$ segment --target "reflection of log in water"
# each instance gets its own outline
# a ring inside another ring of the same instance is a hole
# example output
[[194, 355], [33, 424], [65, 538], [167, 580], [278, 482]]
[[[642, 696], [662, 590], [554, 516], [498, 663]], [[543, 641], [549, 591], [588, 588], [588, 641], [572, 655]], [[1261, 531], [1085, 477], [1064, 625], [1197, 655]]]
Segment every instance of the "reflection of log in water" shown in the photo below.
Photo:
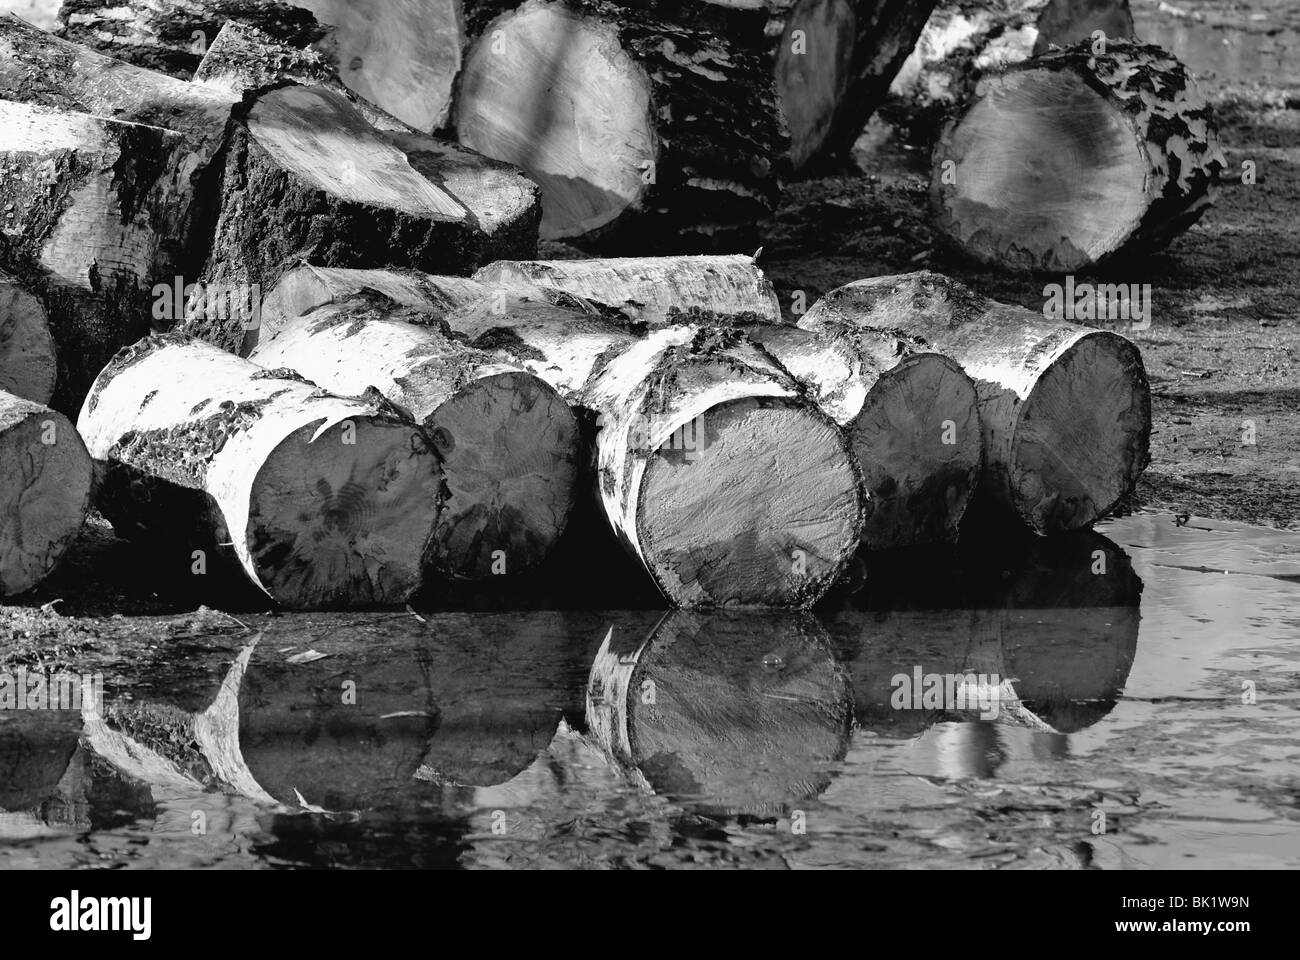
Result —
[[86, 736], [90, 747], [128, 773], [148, 782], [221, 788], [266, 803], [313, 809], [344, 810], [394, 805], [431, 790], [429, 784], [489, 785], [503, 782], [527, 767], [548, 744], [564, 709], [569, 632], [559, 615], [499, 616], [481, 615], [439, 618], [436, 625], [449, 636], [430, 643], [430, 627], [410, 616], [274, 618], [242, 647], [230, 640], [207, 640], [143, 654], [130, 675], [148, 679], [129, 700], [109, 695], [86, 709]]
[[1029, 537], [1003, 541], [999, 548], [981, 546], [961, 560], [968, 567], [984, 567], [984, 577], [959, 579], [959, 589], [952, 590], [950, 576], [961, 576], [955, 560], [949, 571], [930, 565], [923, 571], [895, 569], [890, 594], [873, 592], [860, 599], [856, 609], [828, 612], [825, 619], [843, 658], [850, 661], [859, 723], [894, 734], [915, 732], [943, 719], [976, 719], [982, 711], [977, 700], [956, 711], [948, 689], [917, 687], [917, 678], [981, 675], [1010, 683], [1000, 690], [997, 720], [1065, 734], [1086, 728], [1109, 713], [1126, 681], [1136, 649], [1142, 584], [1119, 546], [1097, 533], [1082, 531], [1048, 539]]
[[669, 614], [647, 639], [609, 637], [596, 657], [589, 680], [587, 713], [591, 734], [634, 780], [657, 793], [685, 801], [693, 808], [724, 815], [779, 816], [796, 802], [814, 797], [829, 784], [829, 767], [846, 753], [852, 720], [851, 689], [819, 625], [811, 618], [788, 615], [718, 613], [709, 615]]

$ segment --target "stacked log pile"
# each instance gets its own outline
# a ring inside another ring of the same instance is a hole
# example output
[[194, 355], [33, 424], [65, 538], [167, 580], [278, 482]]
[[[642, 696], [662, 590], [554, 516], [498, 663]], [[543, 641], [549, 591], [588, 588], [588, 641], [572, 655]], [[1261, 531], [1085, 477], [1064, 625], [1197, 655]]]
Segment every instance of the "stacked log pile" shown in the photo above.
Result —
[[[6, 230], [0, 249], [0, 370], [12, 467], [5, 465], [5, 592], [24, 590], [46, 573], [81, 523], [93, 458], [96, 504], [120, 532], [201, 575], [210, 561], [286, 607], [402, 604], [423, 585], [515, 575], [544, 565], [580, 504], [588, 503], [670, 604], [681, 606], [812, 606], [846, 573], [855, 553], [955, 541], [968, 505], [981, 495], [1041, 535], [1087, 526], [1124, 501], [1146, 461], [1151, 408], [1139, 353], [1122, 336], [1038, 318], [932, 274], [865, 280], [834, 290], [791, 325], [754, 256], [729, 255], [533, 260], [545, 217], [536, 188], [514, 168], [420, 132], [343, 85], [328, 60], [236, 18], [225, 24], [189, 82], [123, 63], [7, 20], [0, 23], [0, 106]], [[460, 83], [505, 91], [491, 42], [516, 44], [510, 83], [536, 82], [532, 54], [560, 67], [556, 89], [613, 95], [629, 76], [642, 78], [650, 139], [674, 172], [641, 184], [710, 231], [716, 201], [742, 181], [694, 177], [680, 154], [748, 82], [749, 124], [697, 156], [735, 162], [741, 140], [768, 162], [770, 61], [721, 47], [705, 25], [783, 22], [783, 30], [852, 33], [852, 57], [883, 55], [889, 43], [860, 37], [866, 3], [845, 21], [836, 5], [717, 6], [694, 20], [658, 4], [635, 10], [604, 0], [534, 0], [467, 6], [472, 44]], [[1145, 112], [1138, 133], [1154, 144], [1162, 105], [1122, 80], [1124, 57], [1157, 55], [1134, 46], [1083, 64], [1077, 51], [1054, 51], [1019, 72], [1111, 77], [1104, 103]], [[1192, 215], [1210, 174], [1173, 153], [1133, 236], [1145, 239]], [[651, 212], [639, 199], [583, 233], [639, 219]], [[54, 397], [55, 408], [77, 409], [89, 458], [68, 423], [39, 405]], [[504, 103], [532, 118], [547, 110], [506, 97], [483, 116], [500, 125]], [[979, 183], [979, 148], [960, 161], [958, 183]], [[35, 423], [73, 434], [67, 443], [35, 445]], [[48, 482], [62, 485], [40, 510], [30, 491]], [[869, 14], [906, 32], [888, 3]], [[762, 196], [770, 164], [741, 193]], [[1177, 115], [1194, 124], [1199, 115], [1189, 99]], [[658, 96], [692, 107], [663, 112]], [[610, 71], [602, 87], [583, 71]], [[1171, 83], [1180, 67], [1158, 61]]]

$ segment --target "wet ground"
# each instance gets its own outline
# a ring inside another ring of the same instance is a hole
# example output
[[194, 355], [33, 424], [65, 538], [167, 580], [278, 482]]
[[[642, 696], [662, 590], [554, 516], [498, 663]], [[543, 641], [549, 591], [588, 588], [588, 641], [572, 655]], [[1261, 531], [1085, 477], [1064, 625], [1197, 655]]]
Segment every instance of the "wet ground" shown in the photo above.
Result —
[[882, 867], [1057, 868], [1300, 866], [1300, 536], [1266, 529], [1142, 514], [1108, 524], [1102, 532], [891, 563], [859, 589], [844, 588], [815, 614], [666, 614], [660, 610], [289, 615], [198, 613], [82, 622], [86, 631], [30, 629], [0, 657], [2, 674], [70, 671], [92, 677], [79, 709], [0, 710], [0, 867], [244, 867], [313, 866]]

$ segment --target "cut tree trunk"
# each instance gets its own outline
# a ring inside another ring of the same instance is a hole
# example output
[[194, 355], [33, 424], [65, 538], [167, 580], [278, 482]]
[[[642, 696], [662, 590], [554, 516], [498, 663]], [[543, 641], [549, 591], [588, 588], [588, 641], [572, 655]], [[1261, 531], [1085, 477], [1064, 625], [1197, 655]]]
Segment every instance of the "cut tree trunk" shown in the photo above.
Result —
[[1015, 511], [1036, 533], [1045, 534], [1086, 526], [1106, 515], [1131, 492], [1148, 461], [1151, 415], [1149, 387], [1139, 351], [1130, 341], [1114, 333], [1045, 319], [1027, 310], [987, 300], [958, 283], [930, 271], [854, 282], [828, 293], [799, 320], [801, 328], [852, 335], [855, 330], [870, 329], [917, 339], [957, 361], [976, 382], [985, 446], [985, 468], [980, 489], [996, 503]]
[[753, 325], [745, 327], [746, 334], [776, 358], [804, 387], [825, 413], [843, 428], [860, 466], [869, 507], [862, 540], [867, 549], [878, 550], [956, 541], [963, 516], [977, 487], [983, 464], [983, 443], [975, 385], [955, 361], [889, 334], [861, 330], [827, 329], [817, 333], [789, 326]]
[[[535, 195], [509, 169], [466, 156], [427, 137], [389, 135], [376, 131], [342, 94], [323, 88], [289, 85], [259, 96], [244, 120], [234, 126], [224, 174], [224, 194], [204, 281], [204, 288], [250, 290], [255, 296], [272, 288], [282, 272], [303, 259], [324, 265], [393, 266], [467, 273], [488, 260], [535, 250]], [[229, 350], [241, 349], [244, 323], [192, 303], [187, 310], [185, 331]], [[453, 171], [458, 166], [468, 200], [465, 204], [439, 185], [439, 170]]]
[[865, 522], [860, 470], [846, 440], [835, 424], [802, 395], [801, 387], [765, 351], [734, 330], [705, 330], [681, 325], [656, 331], [612, 359], [583, 392], [584, 403], [599, 414], [598, 483], [606, 514], [620, 538], [645, 567], [665, 596], [679, 605], [811, 605], [832, 585], [857, 549]]
[[1184, 66], [1158, 47], [1116, 39], [1098, 55], [1089, 42], [1024, 61], [984, 80], [973, 106], [945, 129], [934, 150], [931, 192], [938, 225], [956, 247], [980, 262], [1018, 271], [1074, 272], [1130, 251], [1147, 254], [1192, 225], [1209, 205], [1218, 176], [1226, 165], [1209, 105], [1196, 90]]
[[[283, 605], [295, 607], [401, 603], [420, 585], [426, 550], [443, 500], [441, 468], [422, 431], [375, 394], [353, 399], [333, 397], [286, 371], [271, 371], [175, 333], [151, 337], [117, 355], [95, 382], [81, 413], [79, 427], [103, 475], [96, 501], [120, 534], [158, 538], [194, 535], [195, 562], [216, 543], [231, 545], [248, 579]], [[187, 519], [200, 522], [196, 533], [184, 529]]]
[[635, 783], [700, 812], [720, 816], [786, 817], [794, 804], [814, 798], [831, 784], [830, 768], [847, 754], [853, 722], [853, 691], [820, 626], [811, 618], [792, 615], [716, 613], [705, 615], [676, 612], [667, 616], [648, 638], [606, 639], [590, 671], [587, 702], [588, 727], [594, 738]]
[[0, 203], [7, 242], [0, 249], [0, 265], [39, 297], [58, 349], [56, 408], [75, 411], [97, 372], [118, 349], [148, 334], [154, 283], [170, 284], [181, 268], [182, 251], [176, 248], [187, 237], [187, 195], [175, 176], [190, 159], [190, 148], [181, 134], [153, 127], [0, 100]]
[[249, 358], [267, 368], [290, 368], [334, 393], [356, 396], [372, 386], [410, 413], [426, 429], [441, 456], [448, 497], [434, 534], [429, 556], [436, 569], [453, 577], [474, 578], [522, 571], [540, 564], [564, 529], [572, 507], [580, 454], [579, 424], [563, 399], [544, 381], [518, 366], [457, 340], [435, 316], [368, 292], [344, 303], [320, 307], [288, 324], [260, 342]]
[[771, 212], [779, 195], [778, 162], [788, 148], [764, 41], [759, 30], [738, 38], [711, 28], [708, 17], [696, 9], [650, 10], [597, 0], [528, 0], [522, 6], [492, 0], [474, 3], [466, 15], [472, 42], [458, 82], [454, 116], [459, 141], [485, 154], [519, 164], [543, 190], [542, 236], [642, 250], [670, 243], [679, 253], [737, 243]]
[[791, 141], [790, 159], [796, 171], [819, 159], [847, 155], [875, 109], [885, 100], [890, 84], [917, 42], [936, 3], [930, 0], [782, 0], [785, 14], [774, 16], [768, 27], [769, 34], [779, 36], [774, 68], [780, 104], [789, 126]]
[[738, 255], [654, 257], [543, 261], [497, 261], [477, 271], [475, 279], [491, 287], [522, 284], [527, 288], [553, 289], [620, 310], [632, 321], [652, 328], [679, 323], [708, 321], [782, 323], [781, 310], [773, 287], [751, 256]]
[[339, 75], [348, 88], [422, 132], [436, 132], [448, 126], [452, 90], [461, 66], [467, 35], [461, 0], [388, 0], [382, 3], [359, 4], [348, 0], [296, 0], [313, 12], [318, 20], [333, 29], [319, 45], [336, 66]]
[[57, 355], [55, 343], [50, 331], [48, 314], [40, 300], [15, 278], [0, 270], [0, 391], [42, 404], [48, 403], [53, 395], [57, 377]]
[[308, 47], [328, 32], [302, 4], [281, 3], [274, 0], [132, 0], [128, 5], [112, 0], [63, 0], [59, 16], [59, 35], [122, 60], [183, 79], [190, 79], [209, 45], [226, 22], [233, 21], [252, 25], [296, 47]]
[[38, 584], [54, 567], [81, 528], [89, 506], [92, 466], [85, 445], [70, 421], [52, 409], [0, 391], [0, 596], [20, 593]]

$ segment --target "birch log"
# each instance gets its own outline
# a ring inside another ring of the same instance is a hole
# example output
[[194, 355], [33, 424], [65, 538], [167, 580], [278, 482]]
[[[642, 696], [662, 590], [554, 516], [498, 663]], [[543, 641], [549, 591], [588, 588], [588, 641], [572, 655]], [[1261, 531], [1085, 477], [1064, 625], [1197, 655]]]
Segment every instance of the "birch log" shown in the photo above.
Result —
[[653, 332], [612, 359], [583, 391], [583, 402], [600, 415], [597, 457], [600, 493], [607, 517], [626, 546], [642, 563], [666, 597], [679, 605], [797, 606], [814, 604], [842, 572], [861, 540], [865, 516], [860, 471], [846, 440], [833, 422], [804, 397], [798, 383], [763, 350], [736, 331], [677, 326]]
[[1149, 388], [1140, 353], [1130, 341], [1114, 333], [1046, 319], [1027, 310], [986, 300], [958, 283], [929, 271], [853, 282], [829, 293], [800, 319], [801, 328], [852, 335], [855, 330], [898, 332], [920, 340], [960, 363], [977, 384], [986, 458], [981, 487], [986, 496], [1017, 513], [1032, 530], [1044, 534], [1083, 527], [1104, 516], [1132, 491], [1147, 462], [1151, 423]]
[[640, 257], [545, 261], [498, 261], [485, 266], [474, 275], [476, 280], [491, 286], [523, 285], [527, 288], [553, 289], [618, 309], [631, 320], [652, 327], [719, 317], [725, 322], [782, 323], [780, 307], [773, 286], [751, 256], [738, 255], [674, 257]]
[[247, 578], [282, 605], [296, 607], [400, 603], [419, 586], [428, 544], [443, 502], [441, 466], [421, 431], [376, 395], [351, 399], [333, 397], [285, 371], [271, 371], [176, 334], [154, 336], [118, 354], [96, 381], [82, 409], [79, 427], [103, 476], [97, 504], [122, 535], [161, 537], [183, 530], [187, 519], [200, 518], [205, 538], [194, 547], [207, 551], [214, 543], [229, 543]]
[[441, 573], [465, 579], [524, 571], [541, 563], [565, 527], [573, 504], [580, 451], [577, 421], [562, 398], [544, 381], [520, 367], [459, 341], [435, 316], [369, 292], [341, 303], [320, 307], [280, 328], [250, 353], [250, 359], [268, 368], [290, 368], [332, 392], [356, 396], [372, 386], [411, 414], [426, 430], [441, 457], [448, 497], [431, 542], [430, 560]]
[[847, 753], [853, 719], [853, 691], [817, 622], [791, 614], [675, 613], [668, 615], [648, 638], [608, 636], [597, 655], [588, 682], [587, 716], [590, 733], [618, 765], [639, 785], [712, 816], [746, 815], [769, 818], [788, 815], [791, 805], [813, 798], [830, 784], [832, 766]]
[[22, 593], [39, 583], [54, 567], [80, 531], [89, 506], [91, 479], [91, 460], [78, 432], [64, 416], [39, 404], [0, 391], [0, 596]]
[[1117, 257], [1125, 251], [1149, 254], [1195, 223], [1210, 205], [1219, 174], [1226, 166], [1210, 106], [1196, 89], [1184, 65], [1158, 46], [1112, 39], [1099, 54], [1090, 41], [1023, 61], [983, 80], [971, 107], [945, 129], [934, 149], [931, 194], [939, 228], [959, 250], [983, 263], [1018, 271], [1074, 272]]
[[547, 239], [586, 238], [588, 242], [642, 249], [669, 242], [677, 251], [713, 249], [722, 240], [753, 232], [753, 224], [769, 215], [779, 195], [777, 163], [788, 147], [771, 74], [758, 31], [742, 38], [715, 29], [698, 6], [646, 8], [597, 0], [529, 0], [522, 4], [479, 0], [467, 9], [468, 30], [476, 38], [466, 52], [453, 113], [459, 141], [486, 155], [519, 164], [543, 189], [542, 237]]
[[97, 372], [115, 351], [148, 333], [154, 282], [169, 281], [180, 269], [186, 235], [186, 198], [175, 177], [190, 159], [190, 149], [180, 134], [158, 128], [0, 100], [0, 216], [8, 241], [0, 251], [1, 266], [41, 299], [59, 354], [55, 406], [75, 410]]
[[55, 388], [57, 373], [57, 349], [50, 330], [48, 314], [42, 302], [14, 277], [0, 270], [0, 391], [42, 404], [49, 403]]

